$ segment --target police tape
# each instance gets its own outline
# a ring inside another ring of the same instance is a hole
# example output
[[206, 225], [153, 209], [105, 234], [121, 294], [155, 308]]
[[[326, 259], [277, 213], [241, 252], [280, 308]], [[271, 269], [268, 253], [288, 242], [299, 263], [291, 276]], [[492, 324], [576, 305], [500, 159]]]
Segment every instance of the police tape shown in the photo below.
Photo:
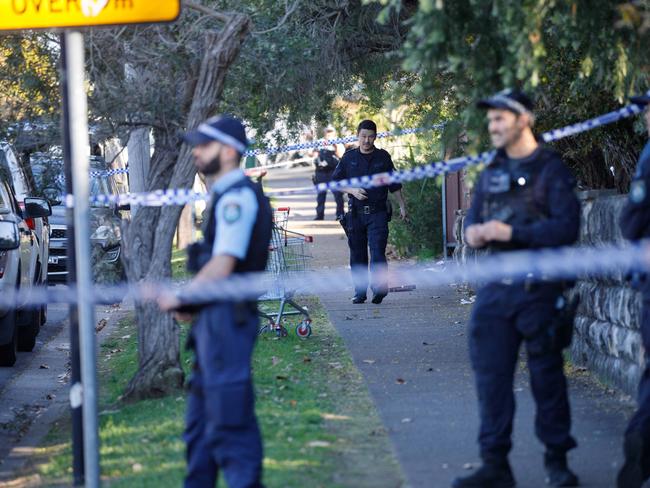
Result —
[[[268, 195], [277, 196], [317, 193], [329, 190], [341, 190], [345, 188], [368, 188], [384, 186], [403, 182], [430, 178], [457, 171], [489, 161], [494, 157], [496, 151], [488, 151], [472, 156], [466, 156], [434, 162], [412, 168], [386, 173], [373, 174], [299, 188], [287, 190], [271, 190], [264, 192]], [[133, 193], [117, 195], [97, 195], [91, 196], [91, 203], [101, 205], [113, 204], [122, 205], [131, 204], [145, 206], [183, 205], [208, 198], [208, 194], [195, 192], [187, 189], [158, 190], [150, 193]], [[588, 120], [549, 131], [541, 135], [542, 139], [547, 143], [595, 129], [641, 113], [644, 107], [634, 104], [630, 104], [618, 110], [607, 113]]]
[[[599, 276], [613, 276], [621, 280], [629, 270], [650, 271], [650, 240], [624, 245], [614, 245], [591, 247], [569, 247], [496, 253], [462, 264], [447, 262], [442, 266], [434, 262], [411, 265], [392, 263], [383, 271], [378, 272], [377, 279], [387, 281], [392, 284], [407, 284], [422, 288], [464, 283], [483, 284], [492, 283], [551, 282]], [[316, 295], [339, 292], [347, 286], [352, 289], [353, 275], [358, 274], [359, 278], [367, 279], [367, 269], [334, 268], [306, 271], [271, 271], [235, 275], [225, 279], [212, 282], [201, 282], [199, 286], [185, 287], [182, 296], [185, 304], [200, 304], [223, 300], [278, 299], [288, 294], [298, 293]], [[126, 298], [139, 302], [155, 300], [163, 294], [176, 291], [185, 285], [169, 281], [106, 286], [96, 285], [92, 290], [84, 290], [85, 298], [96, 304], [109, 304], [119, 302]], [[74, 287], [6, 288], [0, 295], [0, 308], [37, 307], [47, 303], [76, 303], [78, 299]]]
[[[275, 147], [269, 147], [250, 150], [245, 152], [243, 156], [254, 156], [262, 154], [267, 154], [271, 155], [279, 153], [318, 148], [339, 144], [346, 144], [358, 141], [356, 136], [347, 136], [347, 137], [328, 139], [321, 139], [314, 141]], [[418, 133], [426, 131], [439, 129], [443, 128], [445, 124], [435, 124], [428, 127], [418, 128], [398, 129], [391, 131], [378, 132], [376, 136], [378, 138], [396, 137], [406, 135]], [[264, 168], [280, 167], [276, 165], [269, 165]]]

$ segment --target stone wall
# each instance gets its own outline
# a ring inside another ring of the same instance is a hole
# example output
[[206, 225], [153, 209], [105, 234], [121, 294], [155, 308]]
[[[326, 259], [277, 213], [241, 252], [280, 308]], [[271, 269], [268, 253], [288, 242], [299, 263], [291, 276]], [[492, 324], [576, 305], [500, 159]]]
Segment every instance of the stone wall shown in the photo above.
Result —
[[[583, 277], [577, 282], [574, 292], [579, 293], [581, 300], [575, 324], [575, 333], [571, 349], [571, 357], [576, 364], [586, 366], [607, 382], [634, 396], [642, 368], [644, 355], [639, 330], [641, 297], [624, 282], [622, 274], [605, 278]], [[626, 197], [606, 192], [582, 192], [580, 196], [582, 211], [580, 245], [596, 246], [622, 241], [618, 221], [619, 215]], [[454, 259], [461, 262], [476, 258], [476, 252], [466, 246], [461, 232], [465, 211], [458, 211], [455, 228], [456, 238], [459, 243], [454, 252]]]

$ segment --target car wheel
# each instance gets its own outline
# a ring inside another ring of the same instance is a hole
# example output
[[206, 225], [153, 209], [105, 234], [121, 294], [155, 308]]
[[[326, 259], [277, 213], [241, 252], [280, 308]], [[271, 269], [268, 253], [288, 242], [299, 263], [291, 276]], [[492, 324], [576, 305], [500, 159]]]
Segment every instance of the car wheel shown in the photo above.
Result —
[[26, 309], [21, 312], [22, 325], [18, 327], [18, 350], [22, 352], [30, 352], [34, 349], [36, 341], [36, 337], [40, 331], [41, 321], [41, 307], [37, 308], [30, 308]]
[[15, 364], [17, 357], [17, 335], [16, 312], [15, 310], [10, 310], [0, 321], [0, 328], [9, 327], [13, 329], [12, 339], [10, 343], [4, 345], [0, 345], [0, 367], [11, 367]]

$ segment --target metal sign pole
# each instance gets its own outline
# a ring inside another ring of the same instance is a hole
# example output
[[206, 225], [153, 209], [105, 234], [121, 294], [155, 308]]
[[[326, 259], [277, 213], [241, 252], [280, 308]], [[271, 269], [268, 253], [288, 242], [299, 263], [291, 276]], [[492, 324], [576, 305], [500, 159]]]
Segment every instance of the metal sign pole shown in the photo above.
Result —
[[67, 31], [64, 33], [67, 65], [67, 90], [70, 126], [70, 147], [74, 204], [74, 227], [76, 250], [76, 268], [81, 354], [83, 427], [85, 480], [87, 487], [94, 488], [99, 487], [99, 445], [97, 416], [96, 355], [94, 320], [94, 306], [92, 300], [91, 248], [90, 243], [89, 215], [89, 145], [87, 115], [87, 100], [84, 83], [84, 53], [83, 34], [75, 31]]
[[[84, 484], [83, 428], [83, 423], [81, 393], [82, 389], [79, 341], [79, 320], [77, 304], [72, 302], [69, 307], [70, 347], [71, 374], [70, 381], [70, 402], [72, 422], [73, 486], [80, 486]], [[66, 194], [73, 194], [70, 147], [70, 114], [68, 105], [67, 60], [67, 51], [65, 39], [65, 35], [61, 33], [61, 77], [63, 154], [64, 160], [65, 190]], [[74, 207], [67, 207], [66, 214], [67, 262], [67, 282], [70, 287], [76, 286], [74, 224]]]

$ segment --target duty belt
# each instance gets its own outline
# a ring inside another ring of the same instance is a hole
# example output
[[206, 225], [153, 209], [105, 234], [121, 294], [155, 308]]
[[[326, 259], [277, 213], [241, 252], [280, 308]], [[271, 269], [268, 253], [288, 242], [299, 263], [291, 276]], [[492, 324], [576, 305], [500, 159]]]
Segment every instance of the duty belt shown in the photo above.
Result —
[[380, 204], [358, 205], [360, 204], [353, 206], [353, 212], [367, 215], [387, 210], [386, 204]]

